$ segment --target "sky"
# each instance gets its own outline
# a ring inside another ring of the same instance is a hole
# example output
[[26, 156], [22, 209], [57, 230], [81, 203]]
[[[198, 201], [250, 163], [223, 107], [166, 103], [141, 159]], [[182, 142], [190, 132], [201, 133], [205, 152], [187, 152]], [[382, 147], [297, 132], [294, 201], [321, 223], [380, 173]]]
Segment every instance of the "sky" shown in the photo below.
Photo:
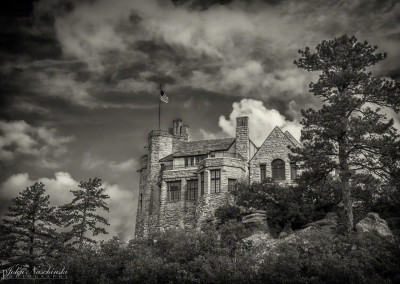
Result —
[[[104, 240], [116, 235], [125, 240], [133, 238], [138, 194], [138, 161], [145, 152], [147, 134], [158, 127], [158, 95], [160, 82], [169, 99], [169, 104], [162, 104], [161, 129], [171, 127], [173, 119], [180, 118], [189, 125], [192, 140], [234, 137], [236, 116], [249, 115], [250, 137], [259, 146], [275, 126], [288, 130], [299, 140], [301, 127], [301, 109], [321, 107], [322, 103], [308, 92], [309, 83], [318, 79], [318, 74], [298, 69], [292, 62], [300, 56], [297, 51], [308, 46], [312, 49], [320, 42], [345, 34], [354, 35], [361, 41], [366, 40], [388, 54], [388, 58], [371, 69], [373, 75], [400, 80], [400, 2], [396, 0], [345, 0], [331, 1], [309, 0], [232, 1], [226, 0], [179, 1], [155, 0], [44, 0], [30, 1], [22, 0], [14, 4], [1, 4], [0, 19], [0, 216], [4, 213], [12, 198], [36, 181], [44, 182], [52, 205], [57, 206], [72, 201], [70, 190], [76, 189], [79, 182], [94, 177], [101, 178], [108, 194], [110, 213], [104, 213], [111, 225]], [[387, 110], [388, 117], [394, 118], [396, 128], [400, 126], [400, 116]]]

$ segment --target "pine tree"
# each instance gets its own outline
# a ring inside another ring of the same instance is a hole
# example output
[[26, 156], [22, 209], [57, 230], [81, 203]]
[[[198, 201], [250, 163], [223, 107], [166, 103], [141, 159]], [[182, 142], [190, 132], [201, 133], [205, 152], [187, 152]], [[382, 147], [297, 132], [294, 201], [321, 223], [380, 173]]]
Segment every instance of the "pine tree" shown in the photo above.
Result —
[[298, 67], [310, 71], [320, 71], [319, 81], [310, 84], [310, 92], [315, 96], [323, 100], [324, 104], [320, 110], [309, 109], [302, 112], [303, 118], [301, 122], [303, 126], [301, 138], [304, 147], [293, 150], [293, 159], [303, 163], [303, 167], [308, 176], [312, 176], [315, 182], [325, 179], [331, 172], [336, 171], [339, 175], [343, 205], [343, 211], [345, 232], [351, 232], [353, 228], [353, 220], [350, 182], [353, 175], [360, 172], [371, 173], [385, 180], [399, 180], [398, 172], [400, 157], [400, 147], [399, 136], [393, 126], [393, 119], [388, 119], [383, 112], [384, 108], [390, 108], [398, 113], [400, 109], [400, 100], [399, 83], [394, 81], [374, 76], [365, 69], [374, 65], [385, 58], [386, 54], [376, 52], [377, 46], [371, 46], [367, 41], [361, 43], [353, 36], [346, 35], [327, 41], [323, 41], [316, 46], [316, 52], [312, 53], [308, 47], [303, 50], [299, 50], [300, 58], [294, 62]]
[[62, 212], [66, 222], [65, 225], [67, 227], [72, 226], [69, 234], [69, 239], [72, 239], [72, 244], [78, 244], [80, 249], [85, 242], [95, 243], [95, 241], [85, 235], [87, 232], [91, 231], [93, 236], [100, 234], [108, 234], [104, 227], [100, 227], [98, 223], [105, 225], [109, 225], [107, 219], [95, 213], [99, 209], [110, 211], [105, 201], [109, 196], [104, 193], [105, 189], [100, 187], [102, 186], [101, 179], [97, 178], [87, 180], [87, 182], [82, 180], [78, 186], [82, 189], [75, 190], [71, 190], [74, 196], [74, 198], [71, 203], [64, 205], [60, 208], [60, 212]]
[[12, 199], [13, 204], [9, 208], [9, 212], [5, 214], [8, 218], [3, 219], [1, 239], [11, 251], [4, 255], [10, 264], [26, 265], [31, 273], [34, 267], [43, 264], [46, 257], [50, 256], [52, 252], [54, 244], [58, 236], [53, 226], [61, 224], [54, 214], [55, 208], [49, 206], [49, 195], [45, 195], [45, 188], [43, 183], [37, 183], [27, 188], [23, 191], [17, 197]]

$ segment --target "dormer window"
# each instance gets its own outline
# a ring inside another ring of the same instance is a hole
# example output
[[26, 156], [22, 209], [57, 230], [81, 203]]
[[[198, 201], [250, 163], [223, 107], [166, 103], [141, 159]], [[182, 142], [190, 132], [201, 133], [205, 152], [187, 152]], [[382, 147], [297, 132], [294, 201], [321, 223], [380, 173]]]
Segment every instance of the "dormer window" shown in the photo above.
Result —
[[189, 167], [196, 166], [197, 163], [196, 162], [195, 156], [191, 156], [193, 157], [185, 157], [185, 167]]
[[192, 167], [197, 166], [199, 162], [206, 158], [206, 156], [204, 155], [197, 155], [199, 156], [194, 156], [186, 157], [184, 158], [185, 162], [185, 167]]

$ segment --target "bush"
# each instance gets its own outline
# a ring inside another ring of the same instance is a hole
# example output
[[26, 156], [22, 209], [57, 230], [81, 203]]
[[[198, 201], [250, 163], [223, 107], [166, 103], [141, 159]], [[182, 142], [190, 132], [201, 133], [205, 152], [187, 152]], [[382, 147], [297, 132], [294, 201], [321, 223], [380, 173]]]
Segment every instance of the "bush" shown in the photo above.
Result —
[[302, 240], [297, 242], [286, 242], [279, 245], [265, 258], [259, 272], [260, 279], [266, 282], [279, 283], [285, 282], [308, 283], [386, 283], [391, 281], [395, 282], [400, 272], [400, 252], [399, 245], [386, 239], [374, 235], [366, 234], [362, 235], [336, 236], [328, 233], [314, 232]]
[[298, 229], [310, 222], [314, 221], [314, 211], [315, 205], [306, 188], [298, 186], [283, 187], [278, 184], [274, 183], [270, 180], [267, 180], [262, 183], [254, 183], [250, 186], [242, 184], [233, 193], [235, 200], [237, 206], [242, 206], [250, 210], [264, 210], [268, 212], [267, 217], [268, 224], [273, 233], [278, 234], [287, 224], [291, 224], [293, 229]]

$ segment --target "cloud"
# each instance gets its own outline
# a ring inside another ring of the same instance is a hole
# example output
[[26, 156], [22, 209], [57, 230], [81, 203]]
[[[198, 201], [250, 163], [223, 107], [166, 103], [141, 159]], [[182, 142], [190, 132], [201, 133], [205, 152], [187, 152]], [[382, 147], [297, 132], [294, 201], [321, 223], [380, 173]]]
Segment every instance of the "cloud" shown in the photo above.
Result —
[[[375, 38], [396, 56], [400, 55], [395, 49], [390, 35], [398, 33], [398, 24], [394, 24], [392, 20], [400, 14], [393, 9], [400, 5], [393, 0], [380, 4], [370, 0], [367, 4], [357, 2], [350, 4], [345, 0], [332, 4], [318, 2], [314, 0], [302, 1], [283, 1], [275, 5], [257, 1], [246, 3], [234, 1], [228, 5], [216, 5], [203, 10], [190, 9], [188, 5], [174, 5], [168, 1], [156, 1], [122, 0], [111, 3], [105, 0], [76, 4], [72, 12], [56, 17], [55, 30], [65, 55], [83, 60], [94, 70], [103, 70], [124, 62], [147, 61], [155, 55], [159, 60], [152, 62], [165, 71], [176, 76], [177, 68], [164, 59], [169, 56], [163, 52], [161, 57], [138, 49], [138, 44], [144, 42], [153, 42], [156, 46], [164, 44], [170, 46], [169, 53], [178, 50], [183, 65], [197, 63], [201, 59], [203, 64], [219, 64], [218, 73], [210, 83], [218, 85], [218, 81], [228, 90], [230, 85], [240, 85], [242, 94], [259, 91], [260, 85], [252, 83], [263, 78], [279, 76], [278, 80], [271, 80], [268, 85], [281, 91], [281, 82], [291, 90], [303, 86], [303, 81], [295, 85], [294, 76], [304, 77], [293, 65], [297, 49], [346, 32], [358, 32], [364, 37]], [[193, 65], [190, 71], [201, 72], [208, 78], [213, 79], [213, 75], [204, 70], [200, 70], [203, 66]], [[377, 30], [383, 31], [379, 35], [371, 29], [371, 18], [369, 14], [374, 11], [373, 23]], [[194, 83], [200, 73], [196, 73], [190, 83]]]
[[[10, 203], [12, 198], [16, 197], [21, 191], [37, 182], [41, 182], [45, 184], [46, 194], [50, 195], [50, 200], [51, 206], [58, 206], [72, 201], [73, 196], [70, 190], [77, 190], [79, 182], [74, 179], [68, 172], [56, 172], [53, 178], [42, 177], [36, 180], [31, 179], [27, 173], [21, 173], [13, 175], [6, 180], [0, 187], [0, 200], [2, 200], [1, 212], [2, 214]], [[108, 229], [110, 235], [98, 236], [107, 240], [110, 236], [117, 235], [121, 237], [121, 239], [126, 240], [133, 237], [134, 220], [136, 207], [135, 205], [133, 192], [125, 189], [118, 185], [103, 182], [103, 186], [110, 198], [106, 201], [110, 208], [110, 212], [101, 211], [100, 214], [109, 220], [110, 226]]]
[[[158, 81], [167, 80], [168, 91], [183, 89], [189, 86], [201, 90], [222, 93], [228, 96], [254, 98], [270, 103], [286, 116], [298, 118], [300, 108], [319, 106], [317, 100], [308, 94], [308, 84], [316, 79], [316, 75], [297, 69], [292, 62], [298, 57], [297, 50], [306, 46], [314, 47], [320, 41], [347, 33], [357, 35], [360, 40], [366, 39], [373, 44], [379, 43], [382, 50], [388, 52], [390, 60], [383, 61], [374, 71], [382, 73], [396, 70], [400, 57], [398, 46], [400, 24], [396, 20], [400, 15], [399, 2], [394, 0], [380, 1], [375, 0], [322, 2], [317, 0], [268, 2], [264, 1], [231, 1], [224, 5], [209, 5], [203, 10], [192, 4], [180, 4], [173, 1], [147, 0], [126, 0], [112, 1], [104, 0], [67, 2], [42, 0], [36, 6], [36, 18], [40, 20], [49, 16], [54, 17], [54, 30], [47, 33], [53, 35], [62, 54], [59, 62], [80, 62], [85, 66], [88, 77], [82, 80], [82, 71], [65, 66], [56, 69], [52, 66], [40, 65], [41, 59], [34, 64], [40, 70], [30, 70], [37, 93], [60, 97], [77, 104], [93, 108], [113, 107], [117, 108], [144, 108], [144, 104], [139, 97], [147, 97], [157, 89]], [[295, 102], [291, 110], [286, 109], [288, 102]], [[14, 63], [3, 69], [13, 70]], [[137, 97], [121, 95], [134, 93]], [[190, 101], [186, 101], [186, 106], [190, 106]]]
[[224, 116], [220, 116], [218, 124], [224, 133], [232, 137], [235, 137], [236, 118], [242, 116], [249, 116], [249, 124], [250, 138], [254, 141], [257, 146], [259, 146], [263, 143], [267, 136], [276, 126], [280, 127], [283, 131], [287, 130], [297, 139], [299, 140], [301, 132], [301, 125], [296, 121], [289, 121], [275, 109], [267, 109], [261, 101], [250, 99], [243, 99], [239, 102], [233, 103], [233, 109], [228, 119]]
[[74, 140], [74, 136], [59, 136], [56, 129], [32, 126], [24, 121], [9, 121], [9, 122], [1, 120], [0, 123], [0, 159], [4, 162], [12, 162], [16, 157], [25, 156], [35, 159], [37, 165], [46, 168], [56, 168], [58, 165], [58, 158], [67, 152], [67, 148], [66, 144]]
[[93, 156], [94, 155], [89, 152], [87, 153], [86, 153], [82, 162], [82, 167], [87, 170], [97, 170], [101, 169], [103, 170], [107, 169], [112, 171], [114, 174], [118, 174], [127, 172], [136, 171], [137, 161], [132, 158], [122, 162], [110, 161]]

